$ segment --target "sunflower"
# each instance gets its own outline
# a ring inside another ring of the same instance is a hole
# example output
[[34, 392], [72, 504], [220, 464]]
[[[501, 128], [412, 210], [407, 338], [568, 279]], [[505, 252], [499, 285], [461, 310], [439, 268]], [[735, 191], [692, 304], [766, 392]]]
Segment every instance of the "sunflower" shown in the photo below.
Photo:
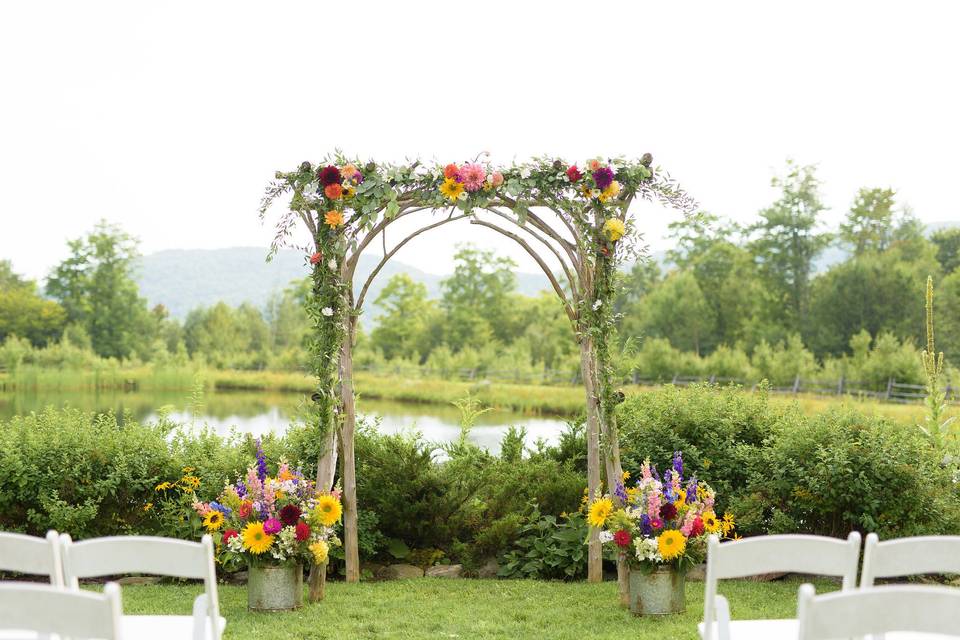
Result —
[[706, 511], [701, 515], [705, 530], [709, 533], [716, 533], [722, 529], [722, 525], [713, 511]]
[[460, 194], [464, 192], [464, 185], [456, 180], [455, 178], [446, 178], [439, 188], [441, 194], [452, 202], [457, 200], [459, 198]]
[[273, 543], [274, 537], [264, 532], [264, 526], [262, 522], [253, 522], [248, 524], [243, 528], [242, 535], [244, 548], [257, 555], [261, 554], [267, 551]]
[[155, 491], [159, 492], [167, 490], [172, 488], [173, 486], [169, 481], [165, 481], [155, 486]]
[[721, 526], [723, 535], [727, 537], [735, 527], [735, 522], [734, 517], [730, 512], [726, 512], [723, 517]]
[[340, 501], [335, 497], [328, 494], [324, 494], [319, 497], [314, 511], [314, 518], [320, 524], [327, 527], [332, 526], [339, 521], [342, 514], [342, 506]]
[[325, 214], [324, 219], [325, 224], [332, 228], [338, 227], [344, 225], [344, 217], [342, 212], [335, 210], [330, 210]]
[[318, 564], [324, 564], [328, 561], [329, 545], [324, 540], [318, 540], [308, 547], [312, 553], [315, 561]]
[[203, 519], [203, 526], [209, 531], [216, 531], [220, 529], [224, 523], [224, 514], [216, 510], [210, 510]]
[[596, 501], [590, 506], [588, 514], [588, 521], [591, 526], [598, 528], [602, 527], [610, 516], [613, 510], [613, 505], [610, 498], [603, 498]]
[[658, 550], [662, 558], [667, 561], [674, 559], [684, 554], [686, 545], [686, 539], [680, 531], [676, 530], [664, 530], [657, 539]]

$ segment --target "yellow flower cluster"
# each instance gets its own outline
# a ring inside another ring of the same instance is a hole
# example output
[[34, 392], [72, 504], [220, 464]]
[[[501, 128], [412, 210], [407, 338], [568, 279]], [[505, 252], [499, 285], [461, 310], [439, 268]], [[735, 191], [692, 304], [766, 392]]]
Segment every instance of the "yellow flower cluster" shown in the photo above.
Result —
[[463, 193], [465, 188], [463, 183], [459, 182], [454, 178], [446, 178], [439, 188], [440, 193], [445, 197], [452, 202], [457, 201], [461, 193]]

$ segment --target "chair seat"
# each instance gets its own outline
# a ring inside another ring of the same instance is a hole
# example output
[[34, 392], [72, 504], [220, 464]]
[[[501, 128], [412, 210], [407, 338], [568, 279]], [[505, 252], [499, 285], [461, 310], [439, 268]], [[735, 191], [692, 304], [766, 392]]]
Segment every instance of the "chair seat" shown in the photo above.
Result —
[[[798, 635], [798, 623], [796, 619], [776, 619], [772, 620], [731, 620], [730, 625], [730, 640], [794, 640]], [[719, 640], [717, 623], [713, 623], [712, 640]], [[698, 626], [699, 635], [704, 638], [704, 625], [702, 621]]]
[[[193, 636], [193, 628], [194, 620], [192, 616], [140, 615], [123, 615], [121, 622], [124, 640], [191, 640]], [[219, 629], [222, 634], [227, 621], [222, 617], [218, 618]], [[211, 631], [208, 624], [206, 626], [204, 638], [212, 638]]]

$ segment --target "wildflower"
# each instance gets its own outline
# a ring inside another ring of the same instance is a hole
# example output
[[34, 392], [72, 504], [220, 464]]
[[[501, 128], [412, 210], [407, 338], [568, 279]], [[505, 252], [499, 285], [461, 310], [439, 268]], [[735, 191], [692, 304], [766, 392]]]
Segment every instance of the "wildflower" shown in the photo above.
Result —
[[321, 314], [326, 317], [332, 317], [334, 314], [333, 309], [330, 307], [325, 307], [321, 309]]
[[617, 181], [613, 181], [612, 183], [602, 190], [599, 200], [602, 202], [606, 202], [611, 199], [616, 197], [620, 193], [621, 189], [620, 185]]
[[481, 189], [486, 178], [486, 171], [481, 165], [473, 163], [469, 163], [460, 168], [459, 174], [465, 189], [469, 192], [474, 192]]
[[221, 540], [223, 544], [227, 544], [234, 538], [239, 536], [239, 532], [234, 529], [228, 529], [224, 531]]
[[311, 265], [315, 265], [322, 261], [323, 257], [322, 253], [318, 252], [314, 252], [310, 257], [309, 261]]
[[626, 230], [624, 222], [622, 220], [615, 218], [610, 218], [604, 224], [602, 229], [606, 238], [612, 242], [615, 242], [622, 238]]
[[339, 499], [331, 495], [325, 494], [319, 497], [316, 505], [313, 511], [313, 520], [323, 526], [330, 527], [339, 521], [342, 514], [342, 505]]
[[195, 467], [187, 466], [182, 468], [182, 472], [185, 474], [191, 473], [191, 472], [195, 471]]
[[615, 485], [614, 491], [614, 495], [621, 503], [626, 502], [627, 498], [627, 494], [624, 486], [621, 481], [617, 481]]
[[216, 510], [210, 510], [203, 519], [203, 526], [209, 531], [215, 531], [220, 529], [224, 522], [224, 515], [220, 512]]
[[281, 508], [279, 515], [280, 521], [284, 524], [290, 526], [296, 525], [300, 517], [301, 513], [300, 509], [295, 504], [289, 504]]
[[693, 538], [699, 536], [703, 534], [705, 530], [704, 525], [702, 518], [698, 516], [693, 521], [690, 534]]
[[613, 534], [613, 542], [623, 549], [631, 545], [632, 537], [629, 531], [624, 530], [620, 530]]
[[520, 177], [523, 179], [529, 179], [532, 174], [532, 169], [527, 166], [523, 166], [520, 171]]
[[592, 159], [588, 161], [588, 167], [590, 171], [595, 171], [599, 169], [602, 165], [599, 159]]
[[341, 194], [344, 199], [349, 199], [353, 198], [356, 194], [356, 188], [348, 185], [349, 186], [343, 186], [341, 190]]
[[268, 474], [266, 459], [262, 446], [262, 442], [260, 438], [257, 438], [257, 448], [256, 457], [257, 463], [256, 476], [261, 483], [265, 482]]
[[729, 536], [730, 532], [735, 528], [735, 524], [733, 515], [728, 512], [724, 514], [721, 525], [722, 534], [725, 536]]
[[335, 259], [331, 258], [328, 262], [327, 265], [330, 270], [336, 270], [337, 266], [337, 263]]
[[502, 185], [504, 181], [504, 177], [501, 172], [497, 172], [499, 171], [493, 173], [490, 179], [490, 184], [491, 182], [492, 187], [496, 188]]
[[324, 564], [328, 561], [329, 546], [324, 540], [318, 540], [308, 547], [312, 554], [316, 563], [320, 564]]
[[657, 517], [650, 519], [650, 524], [651, 528], [655, 530], [659, 529], [663, 529], [664, 525], [664, 521], [661, 518]]
[[601, 530], [598, 535], [598, 538], [602, 545], [613, 541], [614, 537], [614, 534], [605, 530]]
[[146, 511], [150, 511], [153, 507], [153, 502], [148, 502], [144, 505], [143, 509], [146, 513]]
[[588, 514], [588, 521], [590, 525], [599, 528], [603, 526], [613, 511], [613, 506], [612, 501], [608, 498], [602, 498], [597, 500], [590, 506]]
[[602, 300], [598, 299], [593, 303], [592, 307], [594, 311], [598, 310], [602, 305]]
[[363, 179], [359, 170], [353, 163], [348, 163], [340, 169], [340, 174], [343, 179], [355, 182], [359, 182], [357, 178]]
[[468, 197], [468, 193], [466, 191], [462, 191], [457, 195], [457, 200], [462, 201], [466, 201]]
[[446, 198], [452, 202], [457, 200], [459, 198], [460, 194], [464, 192], [464, 185], [453, 178], [447, 178], [439, 188], [441, 194]]
[[705, 511], [702, 515], [702, 519], [705, 530], [709, 533], [717, 533], [723, 527], [713, 511]]
[[295, 530], [295, 539], [300, 542], [305, 541], [310, 537], [311, 531], [310, 525], [302, 521], [296, 523]]
[[263, 529], [265, 533], [269, 535], [273, 535], [279, 533], [283, 527], [281, 521], [275, 518], [268, 518], [263, 524]]
[[342, 196], [343, 192], [343, 187], [339, 184], [335, 183], [329, 185], [324, 188], [324, 193], [327, 198], [331, 200], [337, 200]]
[[170, 489], [174, 486], [169, 482], [165, 481], [155, 486], [155, 492], [165, 491]]
[[666, 503], [661, 506], [660, 513], [661, 518], [665, 521], [673, 520], [677, 514], [677, 509], [675, 505], [670, 503]]
[[623, 482], [625, 482], [630, 479], [631, 475], [629, 471], [623, 471], [622, 474], [621, 478]]
[[453, 179], [454, 181], [458, 181], [459, 173], [459, 169], [456, 164], [450, 163], [444, 167], [443, 174], [446, 179]]
[[336, 210], [329, 210], [324, 217], [324, 221], [326, 225], [332, 228], [336, 228], [344, 225], [345, 221], [343, 213]]
[[240, 505], [238, 509], [238, 516], [242, 519], [247, 519], [251, 514], [253, 510], [253, 503], [248, 500], [243, 500]]
[[574, 183], [580, 181], [584, 175], [580, 171], [576, 165], [572, 165], [567, 169], [566, 174], [570, 182]]
[[257, 555], [261, 554], [267, 551], [272, 544], [274, 539], [272, 535], [267, 534], [264, 529], [264, 523], [258, 521], [249, 524], [244, 527], [242, 534], [244, 548]]
[[326, 187], [332, 185], [341, 183], [342, 178], [340, 170], [334, 166], [326, 166], [318, 171], [317, 176], [320, 183]]
[[657, 538], [658, 550], [664, 560], [668, 561], [678, 557], [684, 554], [686, 545], [686, 539], [679, 530], [666, 530]]

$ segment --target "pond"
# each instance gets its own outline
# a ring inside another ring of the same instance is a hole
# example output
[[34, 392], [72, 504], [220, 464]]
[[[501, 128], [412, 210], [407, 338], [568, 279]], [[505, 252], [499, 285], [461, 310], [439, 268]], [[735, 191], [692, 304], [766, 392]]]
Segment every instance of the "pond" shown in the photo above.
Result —
[[[201, 399], [192, 400], [189, 392], [150, 392], [94, 391], [78, 392], [51, 391], [8, 394], [0, 394], [0, 421], [48, 407], [69, 407], [98, 412], [112, 411], [119, 415], [128, 414], [138, 421], [154, 421], [162, 411], [175, 421], [198, 426], [206, 425], [225, 435], [232, 429], [257, 435], [270, 432], [281, 433], [303, 408], [304, 396], [293, 393], [259, 392], [206, 392]], [[428, 441], [439, 443], [455, 441], [459, 436], [459, 410], [452, 406], [358, 399], [358, 415], [379, 419], [378, 429], [383, 432], [417, 431]], [[495, 410], [481, 415], [469, 435], [470, 441], [495, 453], [499, 452], [501, 438], [510, 426], [526, 427], [526, 442], [531, 446], [540, 438], [551, 444], [556, 442], [566, 423], [563, 418], [528, 415], [516, 412]]]

